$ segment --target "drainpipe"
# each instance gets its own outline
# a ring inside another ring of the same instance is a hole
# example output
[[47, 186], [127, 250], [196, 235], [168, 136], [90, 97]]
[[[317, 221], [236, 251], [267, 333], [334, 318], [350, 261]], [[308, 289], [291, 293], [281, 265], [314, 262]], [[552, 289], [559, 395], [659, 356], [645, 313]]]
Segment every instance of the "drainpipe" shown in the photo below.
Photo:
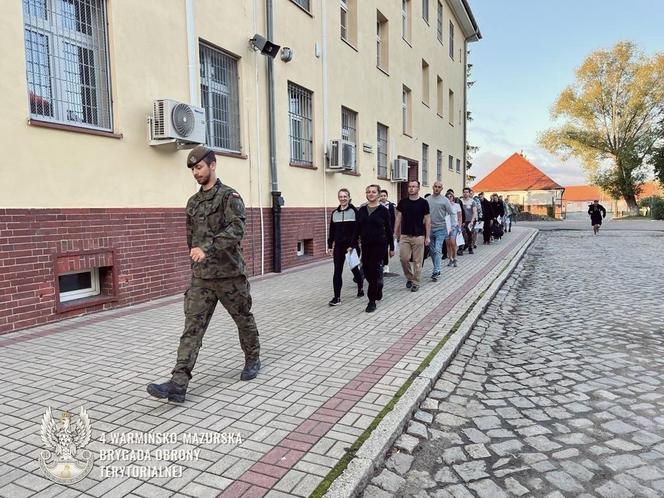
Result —
[[[277, 153], [276, 142], [274, 74], [274, 60], [270, 57], [266, 57], [267, 62], [268, 95], [269, 143], [271, 181], [272, 211], [273, 235], [273, 271], [279, 273], [282, 271], [281, 220], [281, 210], [282, 200], [281, 193], [278, 186], [278, 176], [276, 158]], [[271, 41], [273, 40], [273, 4], [272, 0], [266, 0], [266, 38]]]
[[325, 241], [327, 241], [329, 235], [328, 232], [327, 189], [327, 174], [325, 170], [326, 154], [329, 140], [328, 121], [328, 62], [327, 57], [328, 37], [326, 7], [326, 0], [320, 0], [322, 40], [321, 52], [322, 64], [322, 87], [323, 109], [323, 146], [324, 150], [322, 159], [323, 195], [324, 217], [323, 224], [325, 228]]
[[193, 0], [185, 0], [186, 22], [186, 29], [188, 56], [189, 89], [190, 91], [190, 104], [197, 106], [199, 105], [199, 95], [197, 81], [197, 60], [196, 41], [193, 6]]

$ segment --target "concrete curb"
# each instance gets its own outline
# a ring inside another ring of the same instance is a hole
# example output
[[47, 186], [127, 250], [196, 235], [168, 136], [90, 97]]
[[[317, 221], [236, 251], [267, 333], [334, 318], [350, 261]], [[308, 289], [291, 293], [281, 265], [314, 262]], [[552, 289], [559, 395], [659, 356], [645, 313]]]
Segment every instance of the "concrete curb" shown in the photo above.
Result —
[[427, 368], [417, 377], [395, 405], [394, 409], [385, 416], [363, 444], [342, 474], [333, 482], [324, 496], [328, 498], [345, 498], [358, 496], [365, 488], [372, 477], [377, 465], [383, 461], [385, 454], [403, 431], [404, 426], [410, 420], [422, 401], [432, 389], [434, 383], [455, 357], [459, 349], [468, 337], [477, 321], [484, 313], [492, 300], [520, 262], [539, 232], [537, 228], [529, 237], [507, 265], [488, 287], [482, 296], [472, 307], [458, 328], [432, 360]]

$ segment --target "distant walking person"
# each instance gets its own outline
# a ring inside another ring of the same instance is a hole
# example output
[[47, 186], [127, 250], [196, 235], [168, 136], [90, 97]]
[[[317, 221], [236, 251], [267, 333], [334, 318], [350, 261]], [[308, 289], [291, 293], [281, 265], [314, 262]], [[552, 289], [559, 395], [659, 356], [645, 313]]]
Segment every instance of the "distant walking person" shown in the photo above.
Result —
[[372, 312], [376, 310], [376, 302], [382, 299], [383, 283], [383, 258], [387, 250], [390, 257], [394, 255], [394, 241], [388, 209], [379, 203], [380, 186], [373, 184], [365, 188], [367, 203], [360, 207], [358, 211], [358, 221], [352, 243], [353, 247], [358, 247], [358, 237], [361, 244], [361, 256], [364, 275], [368, 283], [367, 293], [369, 301], [365, 311]]
[[494, 217], [493, 211], [492, 204], [488, 199], [486, 199], [483, 192], [479, 192], [478, 196], [480, 200], [483, 222], [483, 243], [486, 245], [490, 244], [491, 240], [491, 233], [492, 221]]
[[600, 204], [598, 200], [594, 200], [592, 204], [589, 205], [588, 212], [591, 218], [591, 222], [593, 229], [594, 234], [597, 235], [598, 232], [602, 223], [602, 219], [606, 217], [606, 209]]
[[[357, 210], [351, 203], [350, 193], [347, 189], [343, 188], [338, 191], [339, 206], [332, 213], [330, 219], [328, 240], [327, 241], [327, 254], [332, 250], [334, 266], [333, 283], [334, 297], [329, 303], [330, 306], [335, 306], [341, 303], [340, 295], [342, 286], [342, 276], [345, 263], [346, 254], [352, 250], [352, 244], [357, 222]], [[354, 282], [357, 284], [357, 297], [364, 297], [363, 286], [363, 277], [359, 267], [352, 268]]]
[[471, 190], [468, 186], [463, 189], [463, 196], [460, 201], [462, 210], [462, 234], [463, 232], [465, 246], [469, 254], [474, 254], [473, 248], [474, 244], [473, 237], [475, 233], [474, 227], [478, 217], [477, 208], [471, 194]]
[[450, 216], [450, 225], [451, 229], [446, 241], [447, 253], [450, 260], [447, 266], [457, 267], [457, 235], [461, 233], [462, 215], [462, 208], [460, 203], [456, 200], [453, 190], [449, 189], [446, 196], [449, 200], [452, 209], [452, 213]]
[[[404, 275], [407, 280], [406, 287], [413, 292], [419, 291], [425, 245], [429, 245], [431, 226], [429, 203], [419, 196], [420, 181], [414, 180], [408, 182], [408, 197], [400, 200], [397, 206], [397, 213], [394, 233], [399, 243], [399, 255]], [[411, 256], [413, 261], [411, 266]]]

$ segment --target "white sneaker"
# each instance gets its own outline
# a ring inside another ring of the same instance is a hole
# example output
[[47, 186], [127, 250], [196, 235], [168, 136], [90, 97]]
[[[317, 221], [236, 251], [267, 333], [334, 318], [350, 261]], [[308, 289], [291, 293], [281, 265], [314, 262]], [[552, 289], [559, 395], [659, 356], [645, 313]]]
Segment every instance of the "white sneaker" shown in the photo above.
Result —
[[384, 265], [383, 268], [383, 273], [389, 273], [390, 269], [389, 271], [389, 267], [388, 265]]

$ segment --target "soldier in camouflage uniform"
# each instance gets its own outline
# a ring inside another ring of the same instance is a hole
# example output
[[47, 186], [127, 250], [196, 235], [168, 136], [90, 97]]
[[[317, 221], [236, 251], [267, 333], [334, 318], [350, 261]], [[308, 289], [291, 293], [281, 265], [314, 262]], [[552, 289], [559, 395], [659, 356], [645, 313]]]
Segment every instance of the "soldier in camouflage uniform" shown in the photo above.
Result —
[[203, 338], [218, 301], [222, 303], [237, 325], [240, 343], [245, 355], [245, 366], [241, 374], [241, 380], [250, 380], [256, 377], [260, 368], [258, 331], [251, 311], [252, 301], [243, 258], [240, 249], [245, 227], [245, 209], [241, 197], [234, 189], [221, 183], [216, 176], [216, 161], [214, 151], [204, 146], [197, 146], [188, 154], [187, 165], [202, 188], [187, 202], [187, 241], [192, 262], [192, 279], [190, 288], [185, 293], [185, 324], [178, 351], [176, 365], [172, 372], [172, 380], [163, 384], [149, 384], [147, 390], [153, 396], [176, 402], [183, 402]]

